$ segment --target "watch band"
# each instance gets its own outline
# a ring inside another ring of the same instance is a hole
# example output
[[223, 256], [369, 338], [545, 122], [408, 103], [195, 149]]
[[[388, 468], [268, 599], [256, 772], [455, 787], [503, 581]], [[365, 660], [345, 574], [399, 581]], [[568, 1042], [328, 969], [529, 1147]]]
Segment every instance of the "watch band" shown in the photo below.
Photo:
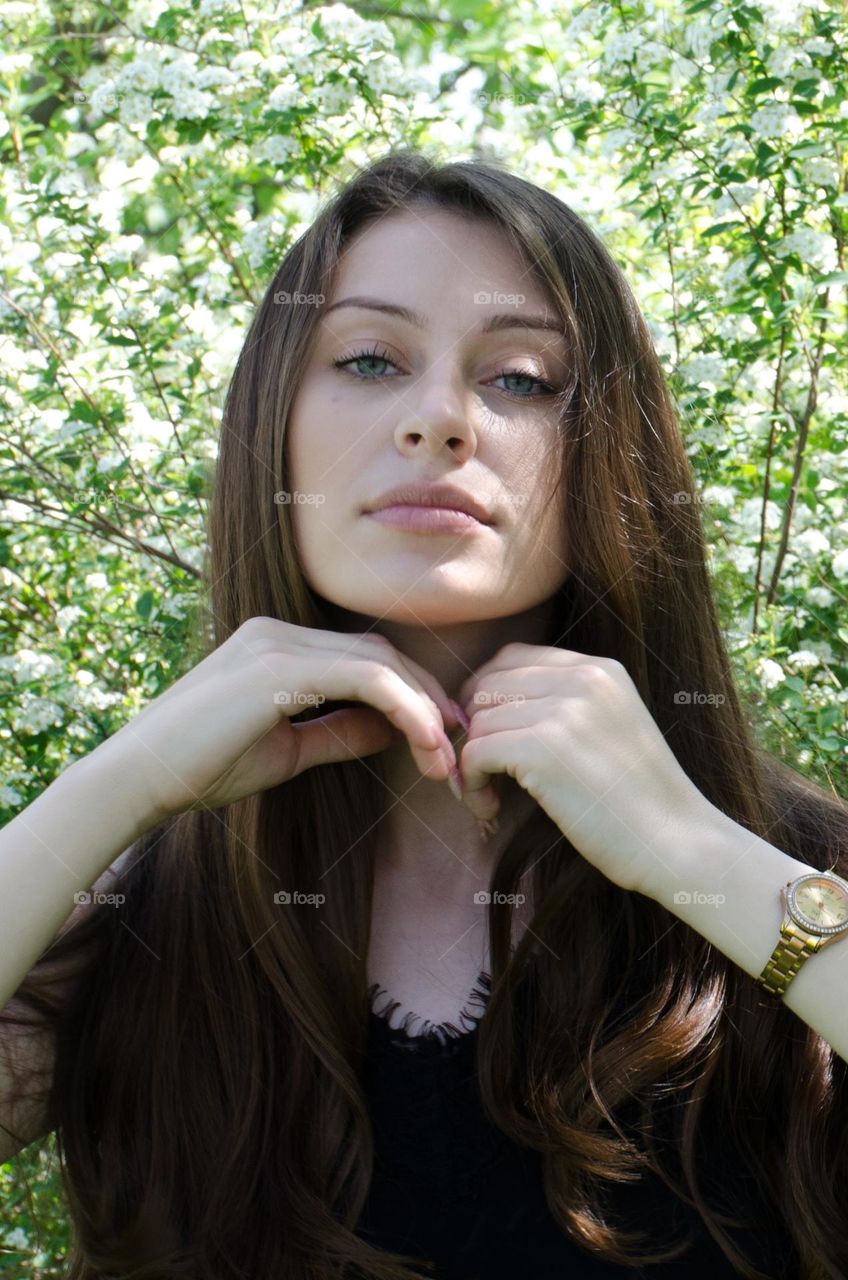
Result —
[[789, 984], [807, 958], [818, 950], [823, 940], [821, 936], [812, 934], [801, 928], [787, 913], [781, 928], [781, 938], [756, 982], [772, 995], [783, 996]]

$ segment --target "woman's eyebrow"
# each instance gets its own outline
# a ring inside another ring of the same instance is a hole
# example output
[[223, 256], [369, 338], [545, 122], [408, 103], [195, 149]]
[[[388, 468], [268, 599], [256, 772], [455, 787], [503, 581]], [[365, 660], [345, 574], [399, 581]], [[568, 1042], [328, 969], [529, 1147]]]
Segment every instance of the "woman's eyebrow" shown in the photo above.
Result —
[[[565, 337], [565, 332], [559, 320], [536, 314], [522, 313], [501, 313], [487, 317], [481, 328], [481, 332], [486, 333], [512, 328], [521, 328], [552, 331]], [[381, 301], [374, 298], [357, 295], [335, 302], [323, 312], [323, 316], [341, 307], [355, 307], [379, 311], [395, 316], [420, 329], [427, 328], [427, 319], [419, 313], [399, 305]]]

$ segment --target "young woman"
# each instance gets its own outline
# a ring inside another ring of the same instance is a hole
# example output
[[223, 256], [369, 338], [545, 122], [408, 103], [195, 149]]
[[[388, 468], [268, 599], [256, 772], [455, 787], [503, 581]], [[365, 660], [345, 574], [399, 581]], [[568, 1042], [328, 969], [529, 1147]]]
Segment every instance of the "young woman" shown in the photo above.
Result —
[[[623, 276], [586, 224], [555, 196], [490, 163], [438, 163], [414, 151], [395, 151], [355, 174], [284, 257], [248, 332], [227, 396], [210, 523], [207, 588], [216, 641], [191, 671], [98, 749], [66, 770], [0, 837], [5, 1155], [55, 1129], [76, 1236], [68, 1277], [229, 1280], [438, 1277], [668, 1276], [833, 1277], [848, 1275], [846, 1026], [848, 806], [758, 749], [735, 689], [714, 606], [691, 471], [651, 338]], [[789, 966], [780, 888], [805, 876], [792, 907], [827, 950]], [[79, 891], [102, 890], [68, 914]]]

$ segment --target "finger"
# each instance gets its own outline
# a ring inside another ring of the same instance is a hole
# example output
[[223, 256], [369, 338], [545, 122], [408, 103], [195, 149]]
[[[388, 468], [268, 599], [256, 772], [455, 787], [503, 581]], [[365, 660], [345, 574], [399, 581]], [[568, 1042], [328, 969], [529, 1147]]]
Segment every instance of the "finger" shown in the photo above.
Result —
[[491, 759], [493, 744], [498, 735], [492, 735], [485, 739], [473, 739], [466, 743], [460, 754], [459, 765], [464, 802], [478, 820], [488, 820], [496, 818], [500, 808], [500, 798], [495, 786], [494, 779], [503, 769]]
[[541, 696], [551, 691], [551, 670], [536, 666], [503, 668], [498, 670], [480, 670], [462, 684], [459, 700], [470, 716], [479, 708], [501, 705], [507, 699], [520, 700], [522, 696], [527, 697]]
[[[339, 653], [341, 658], [360, 655], [389, 664], [418, 692], [431, 711], [435, 722], [442, 734], [448, 722], [455, 729], [462, 721], [454, 712], [451, 701], [437, 679], [424, 668], [401, 652], [381, 632], [346, 633], [304, 628], [281, 623], [290, 648], [296, 645], [308, 653], [320, 648]], [[257, 642], [261, 645], [274, 641], [274, 620], [269, 620], [267, 633]], [[446, 747], [452, 751], [450, 741], [445, 734]]]
[[291, 724], [298, 738], [297, 766], [292, 777], [318, 764], [347, 761], [368, 756], [384, 750], [404, 737], [381, 712], [370, 707], [339, 709], [318, 719]]
[[449, 721], [455, 729], [459, 723], [447, 695], [436, 678], [424, 668], [401, 652], [385, 637], [378, 632], [346, 635], [321, 632], [315, 632], [323, 644], [325, 639], [333, 639], [333, 648], [338, 649], [341, 640], [343, 644], [342, 652], [346, 656], [359, 654], [390, 666], [399, 676], [407, 681], [419, 694], [431, 713], [440, 733], [444, 735], [446, 748], [452, 753], [452, 747], [444, 728]]
[[400, 662], [409, 671], [412, 678], [416, 679], [438, 708], [444, 725], [454, 729], [467, 726], [463, 724], [464, 711], [457, 715], [456, 704], [450, 699], [437, 678], [416, 662], [403, 653], [396, 651]]
[[301, 679], [293, 679], [291, 655], [284, 655], [288, 683], [304, 691], [321, 693], [330, 700], [354, 700], [366, 703], [383, 713], [406, 737], [417, 766], [423, 775], [446, 780], [455, 757], [452, 746], [444, 733], [438, 714], [409, 683], [408, 677], [397, 672], [391, 663], [357, 656], [329, 662], [317, 660], [314, 652], [303, 662]]

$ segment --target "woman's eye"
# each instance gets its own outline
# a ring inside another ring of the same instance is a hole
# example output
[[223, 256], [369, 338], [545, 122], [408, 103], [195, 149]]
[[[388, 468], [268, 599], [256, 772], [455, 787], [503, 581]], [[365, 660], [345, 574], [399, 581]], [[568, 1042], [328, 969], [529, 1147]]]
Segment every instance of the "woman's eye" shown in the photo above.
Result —
[[[506, 370], [496, 376], [497, 378], [510, 379], [517, 379], [526, 383], [532, 383], [542, 388], [542, 391], [537, 394], [542, 395], [552, 394], [555, 390], [553, 386], [529, 373], [519, 370]], [[516, 398], [536, 398], [531, 395], [522, 395], [521, 393], [507, 390], [507, 394], [516, 396]]]
[[[367, 361], [377, 361], [378, 363], [389, 364], [393, 363], [387, 353], [383, 353], [376, 350], [357, 352], [333, 362], [335, 368], [340, 369]], [[350, 369], [352, 375], [362, 381], [379, 380], [383, 375], [378, 373], [373, 378], [358, 372], [354, 369]]]
[[[543, 395], [552, 394], [557, 388], [526, 371], [515, 369], [501, 371], [494, 379], [511, 379], [537, 386], [543, 389], [534, 395], [504, 388], [500, 388], [507, 394], [515, 398], [531, 399]], [[374, 361], [395, 366], [387, 353], [376, 350], [370, 350], [354, 353], [333, 362], [333, 368], [346, 369], [364, 362]], [[385, 375], [371, 370], [372, 376], [360, 373], [353, 367], [348, 371], [360, 381], [380, 381]]]

